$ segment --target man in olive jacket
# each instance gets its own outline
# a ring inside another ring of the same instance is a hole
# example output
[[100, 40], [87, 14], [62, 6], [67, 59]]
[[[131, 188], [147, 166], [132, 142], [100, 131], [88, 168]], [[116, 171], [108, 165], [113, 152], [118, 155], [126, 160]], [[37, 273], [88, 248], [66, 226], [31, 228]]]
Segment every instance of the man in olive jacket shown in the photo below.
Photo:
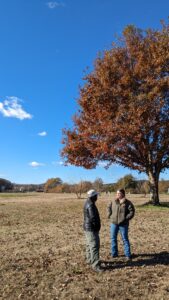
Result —
[[121, 189], [117, 191], [117, 195], [116, 199], [112, 201], [108, 207], [108, 216], [111, 220], [111, 253], [113, 257], [117, 257], [118, 256], [118, 252], [117, 237], [119, 230], [120, 232], [124, 246], [124, 251], [126, 258], [126, 260], [131, 260], [131, 255], [130, 244], [128, 236], [129, 221], [134, 217], [135, 211], [134, 204], [133, 206], [132, 202], [125, 198], [125, 193], [124, 189]]
[[98, 193], [94, 190], [90, 190], [87, 192], [88, 198], [84, 205], [84, 222], [83, 226], [85, 234], [86, 240], [86, 260], [88, 264], [91, 264], [92, 268], [97, 272], [101, 272], [102, 270], [100, 266], [99, 256], [100, 242], [99, 233], [101, 226], [99, 212], [95, 204], [95, 201], [96, 203], [98, 197]]

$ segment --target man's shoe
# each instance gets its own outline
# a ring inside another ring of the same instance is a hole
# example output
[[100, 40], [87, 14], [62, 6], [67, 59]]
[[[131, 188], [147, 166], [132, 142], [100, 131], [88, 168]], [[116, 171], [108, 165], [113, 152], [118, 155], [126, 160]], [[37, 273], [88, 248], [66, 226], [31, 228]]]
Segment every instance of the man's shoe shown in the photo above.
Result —
[[125, 260], [127, 262], [131, 262], [132, 260], [132, 258], [130, 257], [126, 257]]
[[96, 272], [103, 272], [104, 270], [99, 266], [97, 266], [92, 269]]

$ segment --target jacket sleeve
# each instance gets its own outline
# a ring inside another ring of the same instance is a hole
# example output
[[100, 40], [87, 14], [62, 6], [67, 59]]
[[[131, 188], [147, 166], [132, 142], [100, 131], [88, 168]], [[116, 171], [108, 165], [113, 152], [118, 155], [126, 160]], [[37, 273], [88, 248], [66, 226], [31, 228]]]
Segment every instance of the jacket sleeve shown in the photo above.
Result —
[[128, 220], [130, 220], [134, 217], [135, 213], [135, 210], [134, 205], [130, 202], [128, 206], [128, 212], [126, 216], [127, 221]]
[[111, 204], [109, 204], [107, 209], [108, 211], [108, 217], [109, 219], [112, 214], [112, 202], [109, 203]]
[[92, 223], [93, 227], [94, 229], [96, 225], [96, 218], [94, 209], [93, 205], [89, 205], [88, 207], [88, 211], [90, 222]]

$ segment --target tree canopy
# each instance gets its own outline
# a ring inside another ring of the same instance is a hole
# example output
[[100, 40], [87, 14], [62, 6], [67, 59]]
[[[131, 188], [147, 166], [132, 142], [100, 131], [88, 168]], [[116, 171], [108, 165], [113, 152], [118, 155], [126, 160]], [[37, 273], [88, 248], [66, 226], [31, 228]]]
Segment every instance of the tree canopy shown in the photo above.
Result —
[[87, 168], [94, 168], [101, 161], [106, 161], [108, 166], [115, 163], [131, 169], [146, 173], [149, 177], [151, 188], [153, 192], [153, 200], [155, 204], [159, 203], [158, 190], [159, 173], [169, 167], [169, 25], [163, 22], [161, 30], [141, 30], [133, 26], [126, 27], [121, 38], [118, 42], [113, 44], [111, 49], [98, 56], [95, 62], [93, 71], [84, 78], [84, 84], [80, 89], [80, 95], [78, 100], [79, 110], [74, 117], [74, 127], [71, 129], [63, 129], [63, 142], [64, 146], [62, 154], [66, 162]]
[[56, 188], [57, 186], [62, 184], [62, 180], [58, 177], [56, 178], [52, 178], [48, 179], [46, 183], [45, 182], [45, 186], [44, 188], [45, 192], [47, 192], [51, 190]]
[[137, 185], [136, 179], [130, 174], [128, 174], [118, 180], [116, 183], [116, 188], [124, 188], [126, 190], [135, 189]]

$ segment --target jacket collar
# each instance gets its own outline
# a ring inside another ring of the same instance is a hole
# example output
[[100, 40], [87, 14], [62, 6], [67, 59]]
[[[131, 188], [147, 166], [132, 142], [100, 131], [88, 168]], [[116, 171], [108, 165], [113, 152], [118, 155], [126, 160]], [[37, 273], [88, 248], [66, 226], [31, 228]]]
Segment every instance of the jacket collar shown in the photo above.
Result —
[[126, 199], [125, 197], [119, 200], [120, 204], [121, 204], [125, 203]]
[[120, 204], [120, 205], [126, 202], [126, 198], [125, 197], [121, 199], [119, 200], [120, 199], [116, 199], [116, 202]]

